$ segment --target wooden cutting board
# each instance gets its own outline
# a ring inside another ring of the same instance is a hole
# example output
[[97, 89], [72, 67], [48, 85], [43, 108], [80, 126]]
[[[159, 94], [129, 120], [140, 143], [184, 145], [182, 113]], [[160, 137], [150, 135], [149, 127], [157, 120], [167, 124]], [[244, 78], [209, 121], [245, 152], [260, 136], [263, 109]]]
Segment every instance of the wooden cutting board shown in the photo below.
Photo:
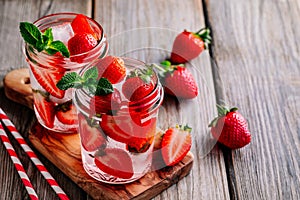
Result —
[[[157, 195], [170, 186], [189, 174], [193, 164], [193, 155], [190, 151], [181, 162], [172, 167], [166, 167], [161, 169], [159, 159], [154, 159], [153, 168], [158, 170], [150, 172], [140, 179], [134, 182], [127, 184], [112, 185], [100, 182], [90, 177], [84, 170], [82, 166], [79, 135], [77, 134], [64, 134], [52, 132], [44, 128], [37, 123], [34, 124], [29, 133], [29, 139], [36, 149], [40, 152], [80, 187], [89, 194], [92, 198], [97, 199], [149, 199]], [[10, 99], [31, 108], [33, 99], [29, 78], [29, 70], [24, 68], [12, 71], [5, 76], [4, 81], [4, 87], [6, 96]], [[158, 154], [153, 156], [158, 156]]]

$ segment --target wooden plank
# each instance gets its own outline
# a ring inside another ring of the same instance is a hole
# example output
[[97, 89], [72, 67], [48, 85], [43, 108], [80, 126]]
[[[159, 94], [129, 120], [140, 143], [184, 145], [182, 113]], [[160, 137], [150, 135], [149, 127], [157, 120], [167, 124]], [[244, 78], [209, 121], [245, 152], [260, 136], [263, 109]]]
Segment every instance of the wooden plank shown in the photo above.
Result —
[[[44, 15], [56, 12], [65, 12], [69, 11], [83, 13], [91, 16], [91, 0], [79, 1], [65, 0], [67, 1], [53, 0], [0, 0], [0, 22], [1, 26], [0, 37], [0, 44], [1, 48], [0, 59], [0, 81], [11, 70], [27, 66], [22, 50], [23, 41], [20, 36], [18, 28], [20, 21], [33, 21]], [[0, 176], [2, 183], [0, 187], [0, 199], [28, 199], [27, 193], [2, 143], [0, 146], [0, 163], [6, 163], [1, 165]], [[0, 107], [7, 113], [23, 136], [27, 138], [29, 128], [35, 119], [33, 111], [19, 104], [13, 102], [5, 97], [2, 80], [0, 83]], [[33, 184], [36, 189], [40, 199], [57, 199], [56, 195], [48, 184], [39, 173], [26, 155], [22, 151], [14, 140], [12, 140], [18, 154]], [[49, 161], [40, 154], [38, 154], [39, 157], [53, 176], [70, 197], [72, 199], [87, 199], [86, 193], [82, 190], [66, 176], [62, 173]]]
[[[159, 62], [165, 59], [170, 53], [175, 36], [184, 29], [195, 30], [204, 27], [204, 22], [202, 4], [200, 0], [186, 1], [165, 1], [155, 0], [151, 1], [141, 0], [119, 1], [114, 0], [104, 1], [95, 0], [95, 19], [102, 24], [107, 35], [110, 46], [110, 54], [128, 56], [140, 59], [147, 62]], [[200, 91], [199, 97], [193, 100], [185, 101], [175, 99], [167, 96], [159, 114], [160, 127], [165, 128], [175, 123], [187, 123], [194, 128], [193, 135], [193, 142], [192, 151], [195, 156], [194, 165], [190, 176], [188, 176], [175, 185], [154, 199], [229, 199], [229, 194], [227, 188], [226, 172], [222, 153], [215, 148], [212, 153], [208, 154], [215, 142], [211, 140], [207, 125], [211, 119], [215, 116], [215, 96], [209, 55], [206, 51], [198, 58], [192, 61], [189, 65], [190, 70], [193, 71], [199, 85]], [[180, 11], [179, 8], [185, 9]]]
[[[193, 154], [189, 152], [183, 160], [175, 166], [163, 168], [159, 170], [150, 172], [140, 179], [132, 183], [120, 185], [115, 185], [102, 183], [90, 177], [84, 170], [81, 159], [80, 144], [80, 139], [78, 134], [62, 134], [49, 131], [37, 123], [31, 128], [29, 136], [30, 140], [35, 147], [37, 149], [51, 161], [73, 181], [77, 184], [96, 200], [131, 199], [142, 199], [144, 200], [152, 198], [171, 185], [176, 183], [190, 172], [193, 164]], [[159, 158], [153, 158], [156, 160]]]
[[237, 0], [229, 1], [206, 0], [208, 19], [212, 28], [214, 41], [213, 54], [218, 67], [214, 69], [218, 72], [217, 81], [223, 82], [224, 95], [219, 97], [227, 100], [231, 104], [237, 105], [249, 122], [250, 130], [253, 135], [252, 144], [243, 149], [227, 153], [230, 155], [228, 162], [230, 175], [231, 195], [232, 199], [300, 199], [300, 134], [299, 129], [300, 103], [300, 69], [299, 65], [300, 61], [299, 41], [300, 35], [300, 29], [297, 24], [300, 17], [300, 2], [296, 0], [264, 1], [255, 0], [251, 1], [241, 1]]

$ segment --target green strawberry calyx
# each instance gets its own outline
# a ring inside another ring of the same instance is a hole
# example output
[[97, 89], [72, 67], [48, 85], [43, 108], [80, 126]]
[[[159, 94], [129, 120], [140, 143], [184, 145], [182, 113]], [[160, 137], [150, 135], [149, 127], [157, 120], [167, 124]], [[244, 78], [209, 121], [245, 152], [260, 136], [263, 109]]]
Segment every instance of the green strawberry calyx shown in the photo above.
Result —
[[29, 22], [20, 22], [19, 27], [20, 32], [25, 42], [32, 46], [34, 48], [39, 52], [43, 51], [43, 50], [47, 52], [48, 54], [53, 55], [58, 52], [59, 52], [65, 57], [69, 58], [70, 54], [68, 49], [63, 42], [59, 41], [60, 40], [53, 41], [53, 37], [52, 28], [50, 28], [46, 29], [43, 33], [38, 29], [38, 27], [33, 24]]
[[160, 62], [160, 65], [154, 64], [153, 62], [150, 67], [157, 70], [158, 76], [162, 79], [163, 79], [169, 74], [173, 74], [176, 69], [177, 71], [177, 67], [184, 67], [184, 64], [175, 65], [171, 65], [173, 64], [168, 60], [167, 60]]
[[203, 28], [198, 31], [193, 33], [195, 36], [201, 38], [203, 40], [205, 49], [209, 48], [208, 47], [208, 44], [210, 44], [212, 39], [210, 35], [210, 29], [207, 28]]
[[148, 67], [144, 69], [138, 69], [132, 70], [128, 76], [129, 78], [134, 77], [139, 77], [144, 83], [149, 84], [151, 81], [153, 74], [153, 69], [150, 67]]
[[212, 120], [212, 121], [209, 125], [209, 127], [215, 127], [217, 124], [218, 120], [222, 117], [227, 115], [228, 113], [237, 111], [239, 109], [236, 107], [229, 108], [228, 106], [224, 105], [219, 105], [217, 104], [218, 116]]
[[92, 67], [85, 71], [83, 75], [81, 76], [75, 72], [71, 72], [64, 75], [58, 83], [56, 84], [57, 88], [58, 88], [62, 90], [66, 90], [70, 88], [83, 89], [89, 93], [91, 95], [99, 96], [104, 95], [110, 94], [114, 91], [113, 87], [111, 83], [108, 79], [102, 77], [98, 81], [97, 76], [98, 78], [98, 71], [97, 67]]
[[186, 125], [182, 125], [176, 124], [175, 127], [176, 129], [188, 132], [189, 134], [192, 130], [191, 126], [190, 128], [186, 123]]

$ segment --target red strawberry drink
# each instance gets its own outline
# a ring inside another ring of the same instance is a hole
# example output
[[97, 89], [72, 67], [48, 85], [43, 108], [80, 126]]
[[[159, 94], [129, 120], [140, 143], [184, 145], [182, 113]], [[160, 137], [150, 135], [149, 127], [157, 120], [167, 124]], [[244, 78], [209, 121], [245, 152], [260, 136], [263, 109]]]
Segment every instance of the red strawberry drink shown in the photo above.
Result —
[[54, 131], [67, 133], [76, 131], [78, 125], [78, 121], [75, 106], [72, 105], [72, 93], [73, 89], [62, 90], [57, 87], [57, 84], [64, 75], [71, 72], [79, 72], [82, 68], [98, 58], [106, 55], [108, 46], [101, 26], [95, 21], [81, 14], [67, 13], [59, 13], [43, 17], [32, 24], [25, 22], [20, 22], [20, 31], [26, 43], [25, 48], [26, 61], [29, 63], [31, 85], [33, 90], [34, 102], [34, 107], [35, 113], [40, 124], [49, 129]]
[[[151, 67], [147, 66], [143, 62], [133, 59], [108, 56], [95, 62], [81, 71], [79, 76], [85, 81], [88, 78], [91, 83], [95, 78], [98, 82], [94, 93], [90, 90], [91, 84], [87, 86], [84, 84], [75, 91], [74, 102], [78, 112], [79, 124], [79, 130], [81, 141], [82, 159], [84, 168], [89, 175], [98, 180], [103, 182], [115, 184], [126, 183], [133, 181], [143, 176], [150, 169], [152, 161], [152, 154], [158, 111], [163, 99], [163, 90], [156, 74]], [[91, 75], [93, 71], [98, 73], [98, 75]], [[65, 77], [63, 80], [69, 79], [71, 77]]]

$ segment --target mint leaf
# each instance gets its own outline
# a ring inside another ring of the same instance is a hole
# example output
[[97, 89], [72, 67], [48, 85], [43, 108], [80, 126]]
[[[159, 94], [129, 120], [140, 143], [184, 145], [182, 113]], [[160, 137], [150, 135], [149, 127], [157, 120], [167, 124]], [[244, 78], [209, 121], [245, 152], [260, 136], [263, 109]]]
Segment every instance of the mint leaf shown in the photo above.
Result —
[[63, 42], [59, 41], [54, 41], [49, 45], [47, 45], [46, 49], [56, 50], [56, 51], [61, 53], [64, 56], [68, 58], [70, 57], [70, 54], [67, 48], [64, 44]]
[[66, 90], [70, 88], [81, 88], [82, 86], [83, 81], [81, 77], [75, 72], [72, 72], [65, 74], [57, 84], [56, 83], [57, 88], [61, 89], [62, 90]]
[[100, 78], [98, 82], [95, 94], [97, 96], [106, 95], [113, 92], [113, 90], [114, 92], [113, 87], [109, 80], [105, 78]]
[[24, 40], [29, 44], [33, 45], [35, 47], [36, 44], [39, 40], [42, 44], [43, 42], [43, 40], [42, 35], [38, 28], [34, 25], [28, 22], [21, 22], [19, 26], [20, 32]]
[[46, 30], [42, 36], [43, 38], [44, 43], [48, 45], [50, 45], [53, 41], [53, 37], [52, 28], [50, 28], [46, 29]]
[[97, 79], [98, 75], [98, 69], [95, 67], [93, 67], [89, 69], [84, 73], [82, 78], [85, 80], [92, 79]]

